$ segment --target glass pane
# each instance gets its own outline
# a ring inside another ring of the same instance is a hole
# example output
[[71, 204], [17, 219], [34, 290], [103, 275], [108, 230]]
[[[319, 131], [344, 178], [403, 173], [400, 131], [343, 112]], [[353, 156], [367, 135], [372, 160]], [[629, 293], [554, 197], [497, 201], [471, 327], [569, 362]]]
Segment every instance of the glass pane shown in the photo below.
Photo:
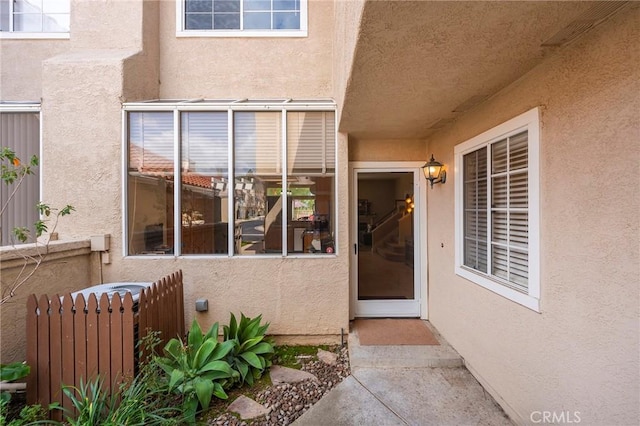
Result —
[[227, 112], [184, 112], [181, 116], [181, 169], [182, 191], [181, 195], [182, 233], [182, 254], [203, 254], [228, 253], [228, 117]]
[[240, 29], [240, 13], [218, 14], [216, 13], [214, 16], [214, 29], [218, 30], [223, 29]]
[[295, 173], [317, 173], [332, 172], [335, 168], [335, 129], [334, 112], [288, 112], [287, 117], [287, 145], [288, 171]]
[[492, 208], [507, 208], [508, 204], [507, 181], [507, 176], [500, 176], [502, 177], [492, 178]]
[[271, 12], [244, 12], [244, 29], [271, 29]]
[[48, 14], [43, 16], [43, 22], [44, 26], [43, 31], [46, 32], [68, 32], [70, 27], [70, 14]]
[[214, 0], [214, 7], [213, 5], [214, 12], [231, 12], [240, 13], [240, 0]]
[[492, 242], [498, 242], [506, 244], [508, 237], [507, 212], [493, 212], [492, 217]]
[[212, 29], [212, 18], [211, 14], [193, 14], [187, 13], [186, 18], [185, 25], [187, 30]]
[[299, 4], [300, 0], [273, 0], [273, 8], [274, 10], [299, 11]]
[[492, 269], [491, 273], [495, 276], [503, 279], [508, 281], [508, 256], [506, 247], [499, 246], [492, 244]]
[[525, 212], [513, 212], [510, 214], [509, 233], [509, 243], [513, 246], [518, 246], [523, 248], [527, 248], [528, 242], [528, 214]]
[[213, 6], [212, 0], [186, 0], [185, 5], [186, 3], [186, 12], [212, 12]]
[[19, 13], [36, 13], [38, 14], [42, 12], [42, 0], [14, 0], [14, 12]]
[[0, 0], [0, 31], [9, 31], [10, 27], [10, 18], [9, 14], [10, 8], [10, 0]]
[[525, 172], [511, 174], [509, 177], [509, 203], [511, 208], [526, 208], [528, 205], [528, 178], [526, 170]]
[[509, 148], [510, 170], [515, 170], [520, 169], [527, 168], [528, 162], [528, 134], [526, 131], [517, 135], [510, 137], [509, 142]]
[[313, 177], [299, 176], [297, 180], [293, 176], [290, 180], [288, 192], [289, 213], [287, 222], [288, 248], [289, 253], [335, 253], [333, 221], [331, 213], [333, 209], [335, 196], [334, 191], [334, 177]]
[[51, 13], [56, 14], [70, 14], [70, 0], [43, 0], [42, 7], [43, 12], [49, 14]]
[[244, 11], [271, 11], [271, 0], [244, 0]]
[[507, 172], [507, 140], [502, 140], [491, 145], [492, 165], [492, 174]]
[[300, 14], [297, 12], [275, 12], [273, 18], [273, 29], [300, 29]]
[[515, 285], [515, 289], [526, 292], [528, 288], [528, 255], [526, 251], [516, 250], [511, 250], [510, 255], [510, 282]]
[[[3, 182], [0, 188], [0, 204], [7, 207], [8, 214], [2, 215], [2, 230], [11, 230], [17, 227], [27, 227], [31, 233], [31, 237], [35, 235], [34, 223], [40, 218], [35, 207], [39, 199], [40, 181], [38, 177], [40, 169], [36, 166], [33, 170], [36, 176], [29, 177], [21, 182], [17, 181], [11, 184]], [[17, 157], [26, 163], [34, 155], [39, 155], [40, 145], [40, 113], [27, 113], [1, 112], [0, 117], [0, 146], [8, 148], [14, 151]], [[22, 244], [14, 238], [13, 232], [1, 232], [0, 245]], [[28, 238], [27, 243], [33, 243], [33, 238]], [[9, 195], [15, 191], [15, 195], [9, 199]], [[3, 160], [2, 168], [6, 167]]]
[[173, 112], [133, 112], [129, 114], [128, 183], [128, 255], [145, 254], [173, 254], [174, 195]]
[[234, 114], [235, 186], [235, 221], [239, 236], [239, 242], [236, 248], [236, 253], [242, 255], [256, 255], [266, 253], [282, 253], [282, 211], [281, 114], [277, 112], [238, 112]]
[[42, 15], [38, 14], [14, 14], [14, 31], [25, 32], [42, 32]]

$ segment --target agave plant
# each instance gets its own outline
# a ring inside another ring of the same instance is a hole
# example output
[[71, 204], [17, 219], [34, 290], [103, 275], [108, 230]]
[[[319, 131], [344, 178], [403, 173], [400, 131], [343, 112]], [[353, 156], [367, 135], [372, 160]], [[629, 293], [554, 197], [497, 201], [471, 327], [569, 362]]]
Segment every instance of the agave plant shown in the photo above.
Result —
[[204, 336], [196, 320], [194, 320], [188, 335], [188, 340], [186, 345], [179, 339], [171, 339], [164, 348], [165, 357], [156, 357], [156, 363], [169, 375], [169, 390], [183, 395], [183, 410], [189, 422], [194, 423], [198, 405], [205, 409], [209, 407], [212, 396], [222, 399], [228, 399], [223, 387], [229, 382], [237, 380], [239, 374], [231, 368], [225, 358], [233, 350], [233, 342], [227, 342], [219, 343], [217, 339], [218, 333], [218, 323], [214, 324]]
[[269, 326], [269, 322], [261, 326], [262, 314], [253, 319], [246, 317], [241, 313], [241, 318], [239, 324], [232, 312], [230, 320], [230, 326], [223, 326], [223, 334], [225, 343], [231, 342], [233, 346], [227, 357], [228, 362], [239, 374], [238, 385], [248, 384], [253, 386], [254, 380], [259, 379], [265, 370], [271, 365], [271, 361], [274, 351], [272, 343], [266, 339], [265, 334]]

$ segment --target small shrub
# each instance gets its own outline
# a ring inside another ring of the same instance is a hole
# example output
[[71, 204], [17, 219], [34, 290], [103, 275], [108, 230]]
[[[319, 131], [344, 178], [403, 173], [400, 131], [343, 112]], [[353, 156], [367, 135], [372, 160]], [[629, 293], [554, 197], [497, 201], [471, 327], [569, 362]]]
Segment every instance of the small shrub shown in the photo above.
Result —
[[246, 317], [241, 313], [241, 318], [239, 324], [233, 314], [231, 314], [230, 325], [223, 327], [223, 335], [225, 343], [232, 342], [233, 346], [227, 357], [228, 363], [239, 373], [238, 384], [242, 385], [246, 383], [251, 386], [255, 380], [260, 378], [266, 369], [271, 366], [271, 359], [274, 352], [273, 343], [267, 340], [265, 334], [270, 324], [260, 325], [262, 319], [261, 315], [253, 319]]
[[218, 323], [214, 324], [204, 336], [198, 324], [194, 319], [188, 335], [187, 345], [180, 339], [171, 339], [164, 348], [165, 357], [156, 357], [155, 361], [169, 377], [169, 390], [183, 396], [183, 411], [189, 423], [194, 423], [199, 404], [203, 409], [207, 409], [213, 396], [222, 399], [228, 399], [224, 387], [237, 379], [238, 373], [232, 369], [225, 359], [234, 346], [232, 342], [219, 343], [217, 339], [218, 333]]

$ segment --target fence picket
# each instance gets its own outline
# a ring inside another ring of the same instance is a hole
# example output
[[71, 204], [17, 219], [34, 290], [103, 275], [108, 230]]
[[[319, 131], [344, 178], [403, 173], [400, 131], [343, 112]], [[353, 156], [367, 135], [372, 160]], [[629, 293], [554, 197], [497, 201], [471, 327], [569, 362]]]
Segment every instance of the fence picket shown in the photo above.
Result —
[[[75, 410], [70, 401], [62, 392], [62, 385], [80, 387], [81, 381], [86, 384], [99, 375], [103, 381], [103, 390], [116, 391], [123, 380], [133, 377], [137, 368], [143, 347], [135, 347], [151, 330], [160, 332], [161, 348], [173, 337], [184, 336], [184, 301], [182, 275], [180, 270], [162, 278], [140, 293], [136, 304], [130, 292], [123, 297], [116, 293], [111, 300], [107, 294], [102, 294], [99, 300], [91, 293], [87, 299], [80, 293], [74, 299], [69, 292], [61, 298], [57, 295], [50, 300], [46, 294], [38, 298], [31, 294], [27, 299], [26, 329], [27, 335], [27, 361], [33, 370], [27, 379], [27, 400], [29, 404], [39, 403], [45, 406], [56, 401], [69, 410]], [[53, 410], [53, 420], [62, 420], [62, 413], [58, 410]]]
[[[50, 355], [49, 364], [50, 386], [50, 401], [62, 405], [62, 390], [61, 386], [62, 380], [62, 347], [61, 312], [61, 304], [59, 296], [55, 295], [50, 300], [49, 323], [49, 333]], [[62, 421], [62, 413], [58, 410], [52, 413], [52, 418], [58, 421]]]
[[[75, 318], [74, 311], [74, 302], [69, 292], [63, 296], [62, 311], [62, 383], [63, 386], [73, 386], [75, 382], [75, 373], [76, 365], [74, 342], [74, 322]], [[64, 409], [72, 410], [73, 406], [69, 398], [62, 394], [62, 405]], [[84, 317], [84, 312], [78, 316]]]
[[49, 350], [50, 346], [49, 341], [49, 300], [47, 295], [42, 295], [38, 302], [38, 307], [40, 314], [38, 317], [38, 354], [37, 369], [47, 371], [47, 374], [39, 377], [38, 383], [37, 400], [41, 405], [46, 406], [51, 401], [50, 396], [50, 377], [48, 373], [49, 369]]
[[26, 344], [26, 359], [27, 365], [31, 366], [31, 371], [27, 379], [27, 403], [30, 405], [36, 404], [37, 400], [38, 380], [38, 371], [37, 367], [38, 363], [38, 311], [39, 313], [37, 297], [32, 293], [27, 299], [26, 330], [27, 341]]

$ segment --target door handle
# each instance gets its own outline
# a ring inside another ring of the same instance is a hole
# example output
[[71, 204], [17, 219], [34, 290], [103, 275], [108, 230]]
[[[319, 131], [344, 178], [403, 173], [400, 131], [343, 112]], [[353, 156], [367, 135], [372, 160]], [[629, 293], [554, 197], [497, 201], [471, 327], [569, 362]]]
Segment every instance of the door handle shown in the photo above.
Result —
[[357, 244], [354, 244], [354, 254], [357, 255]]

